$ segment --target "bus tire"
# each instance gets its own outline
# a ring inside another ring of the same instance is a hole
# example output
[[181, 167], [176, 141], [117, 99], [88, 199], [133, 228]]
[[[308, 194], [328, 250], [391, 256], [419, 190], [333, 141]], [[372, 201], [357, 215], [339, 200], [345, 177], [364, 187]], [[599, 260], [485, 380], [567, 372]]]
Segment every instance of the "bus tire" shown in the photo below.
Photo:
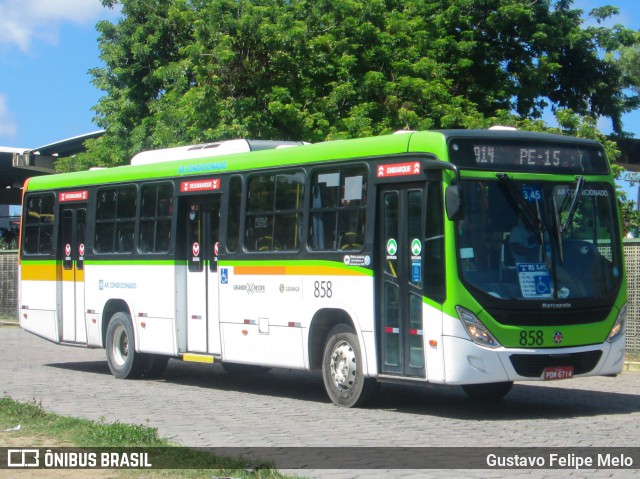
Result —
[[511, 389], [513, 384], [512, 380], [507, 382], [476, 384], [463, 385], [462, 387], [465, 392], [470, 398], [483, 401], [497, 401], [504, 397]]
[[364, 378], [362, 354], [357, 335], [352, 328], [344, 324], [338, 324], [332, 328], [328, 335], [324, 351], [322, 366], [322, 374], [326, 390], [331, 400], [337, 405], [345, 407], [362, 407], [372, 400], [378, 388], [378, 383], [374, 378]]
[[136, 352], [134, 338], [133, 329], [130, 316], [126, 313], [118, 312], [113, 315], [108, 325], [106, 337], [106, 349], [107, 361], [111, 372], [117, 379], [132, 379], [139, 378], [143, 372], [147, 358], [142, 354]]

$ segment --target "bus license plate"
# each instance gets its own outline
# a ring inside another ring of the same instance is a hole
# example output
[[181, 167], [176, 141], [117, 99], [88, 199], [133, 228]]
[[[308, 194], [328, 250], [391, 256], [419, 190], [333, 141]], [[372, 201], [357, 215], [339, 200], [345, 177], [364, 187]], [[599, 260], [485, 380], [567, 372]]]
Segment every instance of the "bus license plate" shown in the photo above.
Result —
[[543, 376], [543, 380], [554, 380], [569, 379], [573, 377], [574, 367], [572, 366], [560, 366], [556, 367], [548, 367], [544, 369]]

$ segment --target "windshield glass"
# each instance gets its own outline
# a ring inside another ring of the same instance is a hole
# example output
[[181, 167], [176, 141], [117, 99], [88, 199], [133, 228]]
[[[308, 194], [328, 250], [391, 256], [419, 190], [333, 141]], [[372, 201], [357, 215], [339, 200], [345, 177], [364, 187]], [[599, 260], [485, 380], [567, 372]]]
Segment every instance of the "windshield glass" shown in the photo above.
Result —
[[458, 222], [458, 250], [461, 273], [464, 282], [476, 289], [497, 298], [506, 299], [534, 300], [596, 298], [609, 293], [618, 285], [622, 273], [618, 230], [615, 211], [615, 193], [609, 185], [602, 183], [591, 183], [579, 178], [574, 183], [523, 182], [511, 180], [505, 174], [494, 180], [462, 180], [464, 204], [463, 218]]

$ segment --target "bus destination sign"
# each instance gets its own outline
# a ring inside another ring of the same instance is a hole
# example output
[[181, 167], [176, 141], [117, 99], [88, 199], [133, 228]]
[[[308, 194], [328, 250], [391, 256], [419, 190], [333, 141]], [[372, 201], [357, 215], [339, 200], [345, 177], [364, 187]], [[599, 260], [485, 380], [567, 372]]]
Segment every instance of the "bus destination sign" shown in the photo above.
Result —
[[498, 169], [535, 172], [552, 172], [606, 174], [609, 170], [608, 163], [601, 148], [596, 146], [575, 144], [522, 142], [498, 140], [494, 141], [463, 139], [450, 142], [450, 151], [452, 162], [457, 165], [474, 169]]
[[209, 191], [216, 190], [220, 189], [220, 178], [211, 178], [209, 179], [202, 179], [189, 181], [185, 181], [181, 182], [180, 190], [182, 193], [191, 192]]
[[79, 190], [81, 191], [61, 192], [59, 193], [58, 198], [59, 202], [86, 201], [88, 200], [88, 190]]
[[381, 178], [402, 176], [406, 176], [419, 175], [421, 172], [421, 166], [420, 162], [403, 162], [405, 163], [382, 164], [378, 166], [377, 171], [377, 177]]

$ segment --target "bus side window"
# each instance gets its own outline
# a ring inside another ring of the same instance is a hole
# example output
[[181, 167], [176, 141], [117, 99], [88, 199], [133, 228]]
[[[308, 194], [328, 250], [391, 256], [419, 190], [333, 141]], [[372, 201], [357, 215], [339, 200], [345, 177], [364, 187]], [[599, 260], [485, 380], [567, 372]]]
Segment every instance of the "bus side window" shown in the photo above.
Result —
[[444, 301], [445, 297], [445, 278], [444, 235], [442, 188], [440, 181], [431, 181], [427, 183], [427, 198], [426, 217], [424, 259], [424, 284], [426, 296], [431, 298], [438, 302]]
[[25, 215], [24, 237], [23, 252], [26, 254], [32, 254], [47, 255], [53, 253], [53, 237], [54, 209], [55, 197], [52, 192], [28, 197]]
[[290, 173], [253, 175], [249, 178], [247, 203], [245, 247], [247, 251], [292, 251], [300, 248], [300, 231], [302, 224], [302, 201], [304, 189], [305, 176], [303, 172], [292, 172]]
[[134, 246], [134, 238], [137, 201], [137, 188], [133, 186], [124, 186], [124, 187], [104, 189], [98, 191], [95, 238], [95, 249], [97, 253], [132, 253]]
[[359, 166], [354, 167], [346, 167], [341, 170], [320, 171], [313, 175], [311, 197], [309, 235], [308, 243], [311, 250], [336, 250], [345, 251], [362, 249], [364, 242], [365, 220], [365, 212], [367, 196], [366, 168]]
[[229, 189], [228, 220], [226, 236], [226, 248], [229, 253], [234, 253], [238, 251], [240, 232], [240, 221], [242, 194], [242, 177], [238, 176], [233, 176], [229, 182]]
[[160, 184], [146, 184], [141, 187], [141, 207], [139, 249], [141, 253], [165, 253], [169, 252], [171, 241], [171, 226], [173, 207], [173, 184], [169, 183], [164, 183]]

